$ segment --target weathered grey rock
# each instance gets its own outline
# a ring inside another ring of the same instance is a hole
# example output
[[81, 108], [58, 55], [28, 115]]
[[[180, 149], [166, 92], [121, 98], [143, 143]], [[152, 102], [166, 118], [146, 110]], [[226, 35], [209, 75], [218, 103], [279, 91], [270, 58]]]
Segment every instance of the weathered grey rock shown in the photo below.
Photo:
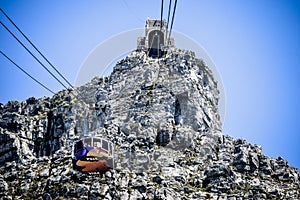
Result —
[[43, 196], [43, 200], [52, 200], [51, 195], [47, 193], [44, 193]]
[[48, 177], [49, 175], [49, 169], [47, 168], [45, 169], [41, 172], [39, 176], [42, 177]]
[[0, 194], [2, 194], [6, 192], [7, 190], [8, 192], [8, 184], [2, 179], [0, 179]]
[[[145, 51], [134, 51], [118, 63], [109, 77], [96, 77], [89, 83], [77, 88], [77, 92], [70, 90], [61, 91], [50, 98], [46, 97], [40, 99], [30, 98], [23, 102], [11, 101], [4, 105], [0, 103], [0, 199], [133, 199], [229, 199], [233, 200], [250, 199], [300, 199], [299, 173], [282, 158], [270, 158], [263, 154], [261, 147], [253, 145], [242, 139], [237, 140], [222, 134], [220, 118], [218, 112], [219, 90], [211, 71], [202, 60], [195, 58], [194, 52], [176, 49], [172, 49], [166, 56], [159, 59], [148, 58]], [[115, 157], [115, 168], [102, 175], [94, 176], [79, 173], [72, 169], [72, 142], [85, 134], [101, 136], [108, 139], [114, 143]]]

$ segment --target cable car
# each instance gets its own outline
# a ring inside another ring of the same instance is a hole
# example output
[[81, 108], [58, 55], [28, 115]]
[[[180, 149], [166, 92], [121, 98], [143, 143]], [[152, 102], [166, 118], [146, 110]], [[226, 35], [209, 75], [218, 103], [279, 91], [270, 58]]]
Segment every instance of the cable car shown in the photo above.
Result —
[[73, 147], [73, 153], [72, 157], [73, 163], [73, 169], [74, 169], [83, 173], [94, 173], [96, 172], [103, 173], [114, 167], [114, 159], [113, 144], [107, 140], [99, 137], [85, 137], [81, 139], [74, 142]]

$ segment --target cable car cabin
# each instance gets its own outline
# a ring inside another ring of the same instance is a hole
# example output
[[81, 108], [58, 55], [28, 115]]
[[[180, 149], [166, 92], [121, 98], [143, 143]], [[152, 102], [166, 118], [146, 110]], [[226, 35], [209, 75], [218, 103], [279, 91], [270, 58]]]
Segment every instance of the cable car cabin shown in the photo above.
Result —
[[96, 172], [103, 173], [113, 168], [114, 163], [113, 150], [113, 144], [110, 142], [104, 139], [97, 137], [86, 137], [74, 142], [73, 147], [73, 153], [72, 157], [73, 163], [73, 168], [83, 173], [92, 173]]

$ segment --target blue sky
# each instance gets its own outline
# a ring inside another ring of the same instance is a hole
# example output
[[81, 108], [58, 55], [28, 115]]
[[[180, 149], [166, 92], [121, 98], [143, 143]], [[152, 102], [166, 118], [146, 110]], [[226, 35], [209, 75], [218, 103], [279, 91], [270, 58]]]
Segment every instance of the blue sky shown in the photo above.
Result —
[[[226, 96], [226, 115], [223, 127], [223, 132], [236, 138], [244, 138], [250, 142], [262, 145], [264, 153], [275, 158], [281, 156], [294, 166], [300, 169], [300, 150], [299, 145], [300, 135], [300, 89], [300, 1], [262, 0], [229, 1], [215, 0], [204, 1], [196, 0], [178, 0], [176, 15], [173, 29], [190, 37], [204, 47], [214, 62], [222, 78]], [[74, 84], [81, 66], [89, 54], [95, 47], [114, 35], [137, 28], [143, 28], [147, 17], [159, 19], [161, 2], [157, 0], [149, 1], [127, 0], [97, 1], [99, 0], [77, 1], [70, 0], [60, 1], [46, 0], [42, 1], [34, 0], [20, 1], [0, 0], [0, 6], [15, 22], [46, 56], [70, 81]], [[23, 100], [32, 96], [39, 97], [52, 95], [32, 81], [0, 55], [1, 72], [0, 77], [0, 102], [5, 103], [9, 100]], [[0, 26], [0, 49], [33, 74], [55, 91], [64, 89], [43, 70], [39, 66], [30, 56], [4, 29]], [[0, 20], [14, 30], [4, 16], [0, 14]]]

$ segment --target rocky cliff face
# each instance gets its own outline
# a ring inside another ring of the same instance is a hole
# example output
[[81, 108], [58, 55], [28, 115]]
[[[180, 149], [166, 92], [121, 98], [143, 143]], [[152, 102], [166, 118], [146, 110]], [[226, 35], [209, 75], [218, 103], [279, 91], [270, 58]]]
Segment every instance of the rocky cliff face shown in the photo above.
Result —
[[[62, 91], [50, 98], [35, 99], [31, 98], [23, 102], [9, 102], [5, 105], [0, 104], [0, 199], [63, 199], [67, 198], [94, 199], [245, 199], [300, 199], [299, 172], [280, 157], [276, 159], [265, 156], [260, 146], [250, 144], [244, 140], [232, 138], [221, 133], [221, 124], [218, 112], [218, 96], [217, 84], [210, 70], [202, 60], [196, 58], [193, 52], [175, 49], [160, 59], [151, 59], [142, 51], [135, 51], [117, 64], [109, 77], [95, 78], [89, 83], [80, 87], [75, 91]], [[73, 171], [71, 161], [72, 141], [86, 134], [100, 136], [108, 139], [114, 143], [115, 151], [115, 168], [102, 175], [92, 176]]]

